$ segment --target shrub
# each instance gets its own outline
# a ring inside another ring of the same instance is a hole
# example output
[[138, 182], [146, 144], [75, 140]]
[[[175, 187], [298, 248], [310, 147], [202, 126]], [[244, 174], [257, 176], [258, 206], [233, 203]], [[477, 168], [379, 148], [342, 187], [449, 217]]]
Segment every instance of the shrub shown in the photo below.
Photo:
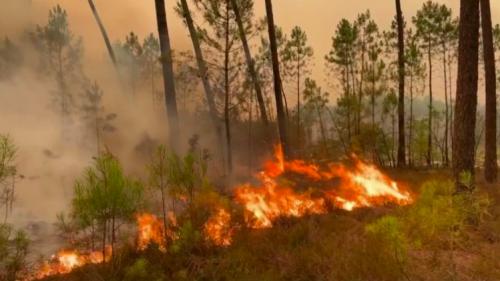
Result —
[[162, 271], [155, 268], [144, 258], [139, 258], [134, 264], [126, 268], [125, 271], [124, 281], [158, 281], [165, 280], [165, 277]]

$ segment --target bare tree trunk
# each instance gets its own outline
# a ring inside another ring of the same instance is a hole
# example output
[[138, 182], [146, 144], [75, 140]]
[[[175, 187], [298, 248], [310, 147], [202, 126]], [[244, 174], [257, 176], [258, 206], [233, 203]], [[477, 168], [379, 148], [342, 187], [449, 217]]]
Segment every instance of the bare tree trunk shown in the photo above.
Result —
[[449, 140], [448, 138], [449, 134], [449, 100], [448, 83], [451, 83], [451, 81], [448, 81], [448, 76], [447, 72], [449, 71], [447, 67], [448, 66], [447, 61], [447, 51], [446, 53], [447, 48], [446, 44], [443, 39], [442, 47], [443, 49], [443, 61], [444, 81], [445, 103], [445, 121], [444, 144], [444, 159], [443, 159], [446, 167], [450, 166], [449, 165], [449, 146], [448, 148]]
[[208, 78], [208, 71], [206, 63], [202, 53], [200, 44], [200, 40], [193, 21], [187, 0], [180, 0], [181, 4], [182, 12], [184, 18], [186, 22], [196, 58], [196, 62], [198, 65], [198, 70], [205, 92], [205, 96], [207, 100], [208, 107], [210, 114], [215, 130], [219, 143], [222, 143], [222, 131], [220, 121], [217, 113], [217, 109], [215, 105], [215, 101], [214, 94], [212, 87]]
[[297, 143], [298, 149], [302, 149], [301, 139], [300, 116], [300, 109], [301, 105], [300, 100], [300, 81], [301, 77], [300, 68], [300, 63], [299, 54], [297, 57]]
[[224, 69], [224, 82], [225, 90], [224, 113], [225, 127], [226, 139], [226, 143], [227, 171], [230, 176], [232, 173], [232, 157], [231, 138], [229, 106], [230, 91], [229, 70], [229, 57], [230, 53], [229, 38], [229, 29], [230, 17], [229, 19], [230, 4], [229, 0], [226, 0], [226, 6], [225, 39], [225, 46]]
[[327, 153], [327, 144], [326, 131], [323, 119], [322, 112], [320, 109], [320, 108], [316, 103], [316, 111], [318, 115], [319, 120], [320, 130], [324, 152], [325, 153]]
[[405, 71], [404, 28], [404, 21], [401, 6], [401, 0], [396, 0], [397, 21], [398, 25], [398, 64], [399, 88], [398, 111], [398, 140], [397, 163], [397, 167], [402, 167], [406, 166], [405, 139]]
[[432, 63], [431, 42], [429, 38], [428, 49], [428, 53], [429, 75], [429, 96], [428, 129], [428, 137], [427, 158], [427, 164], [430, 168], [432, 165], [432, 150], [433, 152], [432, 141], [433, 109], [433, 99], [432, 78]]
[[243, 24], [239, 8], [237, 4], [237, 0], [231, 0], [231, 5], [235, 15], [235, 19], [237, 23], [239, 31], [240, 39], [241, 39], [245, 55], [248, 70], [253, 82], [262, 121], [267, 128], [269, 123], [264, 99], [258, 75], [255, 66], [255, 62], [252, 56]]
[[496, 80], [495, 57], [492, 30], [492, 24], [490, 2], [489, 0], [480, 0], [481, 6], [481, 16], [483, 43], [484, 63], [485, 71], [486, 101], [485, 124], [485, 161], [484, 165], [485, 169], [484, 173], [486, 181], [490, 183], [496, 182], [498, 173], [497, 156], [497, 145], [496, 141], [497, 129], [496, 86]]
[[366, 45], [364, 37], [365, 37], [365, 34], [363, 34], [363, 38], [361, 54], [361, 69], [359, 86], [357, 110], [356, 115], [357, 113], [356, 122], [356, 135], [360, 136], [361, 126], [361, 114], [362, 108], [363, 88], [363, 84], [365, 79], [364, 74], [365, 76], [365, 61]]
[[410, 115], [409, 126], [408, 147], [408, 162], [410, 167], [413, 167], [413, 161], [414, 161], [413, 157], [413, 153], [412, 149], [413, 149], [412, 145], [413, 139], [413, 123], [414, 119], [413, 108], [414, 97], [413, 96], [413, 73], [411, 73], [410, 76]]
[[172, 149], [177, 150], [178, 146], [178, 137], [179, 131], [178, 116], [174, 78], [172, 55], [165, 8], [165, 0], [155, 0], [157, 22], [161, 51], [161, 59], [163, 71], [163, 75], [165, 95], [165, 100], [169, 125], [169, 138]]
[[101, 262], [105, 263], [106, 257], [106, 244], [107, 226], [107, 220], [105, 220], [104, 223], [103, 228], [102, 245], [102, 251], [103, 261]]
[[465, 191], [470, 187], [460, 181], [460, 175], [464, 172], [470, 173], [474, 177], [475, 155], [474, 151], [475, 143], [476, 115], [477, 107], [478, 71], [479, 6], [479, 0], [461, 0], [459, 31], [458, 65], [457, 88], [455, 111], [453, 142], [453, 169], [457, 191]]
[[282, 92], [281, 77], [280, 78], [279, 60], [277, 47], [274, 20], [272, 4], [272, 0], [265, 0], [268, 29], [269, 35], [269, 39], [271, 51], [273, 68], [274, 84], [275, 95], [277, 112], [279, 132], [280, 141], [283, 151], [285, 158], [287, 158], [289, 154], [289, 151], [286, 119], [283, 106]]
[[98, 25], [100, 29], [102, 35], [105, 42], [106, 47], [111, 60], [116, 70], [118, 71], [117, 63], [115, 54], [109, 39], [107, 32], [95, 6], [93, 0], [88, 0], [90, 7]]
[[[450, 122], [453, 122], [454, 117], [454, 106], [453, 91], [452, 84], [453, 86], [452, 71], [452, 62], [453, 56], [452, 52], [448, 52], [448, 78], [449, 92], [448, 90], [449, 96], [449, 107], [450, 111], [449, 114], [449, 118]], [[453, 124], [449, 124], [449, 137], [448, 137], [451, 143], [451, 146], [453, 146]], [[452, 162], [452, 154], [451, 157], [450, 162]]]

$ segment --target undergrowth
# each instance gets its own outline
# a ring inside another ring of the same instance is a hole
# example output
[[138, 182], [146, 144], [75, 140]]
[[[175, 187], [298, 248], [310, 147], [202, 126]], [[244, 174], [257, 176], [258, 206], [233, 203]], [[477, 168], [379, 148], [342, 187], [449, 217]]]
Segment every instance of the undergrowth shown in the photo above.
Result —
[[500, 280], [500, 253], [492, 249], [499, 249], [500, 239], [485, 239], [500, 230], [500, 224], [495, 223], [498, 214], [492, 199], [480, 192], [473, 193], [455, 194], [452, 182], [442, 181], [431, 181], [423, 184], [414, 203], [409, 206], [359, 210], [353, 212], [337, 211], [325, 216], [314, 216], [298, 219], [282, 219], [273, 229], [259, 230], [241, 229], [229, 248], [193, 246], [200, 241], [199, 233], [195, 232], [189, 224], [183, 226], [184, 232], [182, 240], [171, 246], [168, 254], [161, 253], [154, 245], [140, 253], [130, 251], [122, 256], [119, 265], [110, 266], [94, 269], [97, 273], [91, 274], [84, 268], [59, 280], [92, 280], [87, 277], [100, 275], [102, 280], [163, 280], [182, 281], [186, 280], [213, 281], [276, 281], [280, 280], [309, 281], [314, 280], [331, 281], [463, 280], [478, 281]]

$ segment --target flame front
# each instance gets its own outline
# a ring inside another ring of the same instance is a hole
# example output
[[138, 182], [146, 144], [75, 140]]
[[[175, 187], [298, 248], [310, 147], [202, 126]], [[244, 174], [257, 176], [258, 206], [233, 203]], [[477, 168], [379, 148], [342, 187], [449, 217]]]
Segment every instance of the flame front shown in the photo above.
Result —
[[[245, 223], [248, 227], [257, 229], [272, 227], [274, 222], [281, 217], [300, 217], [313, 214], [324, 214], [334, 207], [348, 211], [363, 207], [379, 206], [389, 203], [400, 205], [406, 205], [412, 202], [412, 198], [409, 192], [405, 190], [374, 166], [353, 157], [354, 163], [353, 168], [340, 164], [331, 164], [322, 169], [318, 165], [299, 160], [288, 161], [284, 159], [281, 148], [277, 147], [274, 159], [265, 163], [264, 170], [257, 174], [257, 178], [260, 182], [260, 186], [254, 186], [247, 184], [235, 188], [234, 193], [235, 202], [243, 207]], [[166, 241], [175, 241], [178, 237], [175, 231], [177, 224], [175, 215], [170, 212], [167, 217], [168, 227], [165, 231], [165, 222], [152, 214], [145, 213], [137, 215], [137, 250], [144, 250], [152, 243], [157, 244], [161, 251], [167, 251]], [[39, 268], [38, 273], [28, 280], [39, 279], [52, 275], [69, 273], [74, 269], [87, 264], [94, 264], [103, 262], [102, 252], [92, 252], [88, 254], [81, 254], [75, 251], [61, 251], [48, 262], [43, 263]], [[202, 228], [206, 239], [216, 246], [225, 247], [231, 245], [236, 228], [232, 223], [231, 213], [223, 208], [217, 208]], [[285, 173], [293, 173], [308, 183], [320, 184], [323, 188], [308, 189], [298, 193], [291, 184], [279, 179]], [[111, 248], [107, 247], [106, 260], [111, 256]]]
[[[329, 165], [327, 169], [322, 169], [317, 165], [300, 160], [285, 161], [282, 151], [278, 146], [275, 155], [275, 160], [267, 162], [264, 170], [259, 173], [258, 178], [262, 185], [257, 187], [247, 184], [235, 189], [235, 200], [244, 207], [246, 224], [252, 228], [265, 228], [272, 227], [274, 221], [280, 217], [300, 217], [310, 214], [325, 214], [331, 206], [350, 211], [356, 208], [367, 207], [392, 203], [404, 205], [412, 202], [410, 192], [401, 190], [397, 183], [384, 174], [374, 166], [366, 163], [354, 157], [355, 165], [350, 169], [344, 165], [336, 164]], [[300, 193], [296, 192], [293, 188], [279, 182], [278, 177], [286, 172], [290, 172], [302, 177], [308, 182], [328, 184], [337, 179], [340, 183], [336, 187], [323, 188], [314, 192], [310, 190]]]

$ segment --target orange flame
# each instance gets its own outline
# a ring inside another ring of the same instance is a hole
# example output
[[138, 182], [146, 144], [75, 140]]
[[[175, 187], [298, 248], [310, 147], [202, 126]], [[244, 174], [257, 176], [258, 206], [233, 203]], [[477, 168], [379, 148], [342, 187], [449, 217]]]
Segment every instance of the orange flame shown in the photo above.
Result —
[[145, 250], [149, 244], [153, 242], [157, 244], [162, 251], [166, 251], [166, 244], [164, 226], [163, 222], [154, 215], [152, 214], [145, 213], [137, 215], [137, 245], [139, 250]]
[[231, 245], [234, 232], [234, 229], [231, 224], [231, 216], [229, 212], [222, 208], [219, 208], [213, 216], [208, 219], [204, 226], [204, 233], [208, 240], [212, 242], [214, 245], [223, 247]]
[[[89, 264], [97, 264], [103, 262], [103, 255], [102, 251], [94, 251], [86, 254], [73, 250], [63, 250], [52, 256], [51, 261], [44, 262], [38, 269], [36, 274], [30, 278], [27, 278], [27, 280], [33, 280], [40, 279], [54, 275], [63, 274], [69, 273], [76, 268]], [[105, 251], [106, 257], [106, 262], [111, 256], [112, 249], [108, 246]]]
[[[246, 184], [235, 189], [235, 200], [244, 207], [246, 224], [252, 228], [263, 228], [272, 227], [274, 221], [280, 217], [301, 217], [308, 214], [325, 214], [331, 206], [350, 211], [356, 208], [394, 203], [402, 206], [412, 202], [410, 192], [401, 190], [397, 183], [384, 174], [374, 166], [354, 158], [355, 164], [352, 170], [341, 164], [332, 164], [326, 169], [322, 169], [317, 165], [300, 160], [285, 161], [281, 148], [277, 147], [275, 155], [276, 160], [267, 162], [264, 170], [259, 173], [258, 178], [262, 184], [259, 188]], [[339, 187], [331, 187], [314, 192], [310, 190], [300, 193], [288, 186], [282, 186], [278, 181], [278, 177], [287, 171], [302, 176], [309, 182], [321, 182], [327, 185], [337, 178], [340, 182]]]

